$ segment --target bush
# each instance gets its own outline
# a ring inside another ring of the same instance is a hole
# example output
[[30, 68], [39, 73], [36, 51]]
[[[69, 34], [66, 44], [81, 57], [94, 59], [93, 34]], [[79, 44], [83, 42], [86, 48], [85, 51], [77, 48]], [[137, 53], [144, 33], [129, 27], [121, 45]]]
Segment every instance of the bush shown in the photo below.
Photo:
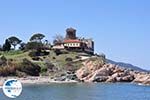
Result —
[[32, 60], [38, 61], [43, 60], [39, 57], [32, 57]]
[[52, 57], [53, 60], [57, 59], [55, 58], [57, 57]]
[[31, 57], [36, 57], [37, 55], [38, 57], [37, 52], [36, 50], [31, 50], [33, 51], [30, 51], [28, 55]]
[[7, 60], [5, 56], [1, 56], [0, 59], [0, 66], [5, 65], [6, 65]]
[[81, 57], [79, 56], [75, 56], [76, 59], [81, 59]]
[[[15, 64], [17, 63], [8, 62], [8, 66], [5, 65], [4, 67], [0, 67], [0, 76], [16, 76], [16, 75], [21, 77], [22, 76], [28, 75], [35, 76], [39, 76], [41, 69], [42, 68], [38, 65], [33, 63], [27, 59], [23, 59], [23, 61], [19, 63]], [[12, 66], [9, 66], [10, 65]]]
[[73, 59], [69, 57], [64, 60], [70, 62], [73, 61]]
[[48, 68], [46, 67], [41, 67], [41, 73], [43, 73], [47, 72]]
[[41, 49], [43, 46], [44, 45], [40, 42], [28, 42], [25, 47], [26, 50], [34, 50]]
[[54, 72], [58, 70], [54, 64], [50, 62], [46, 61], [45, 63], [47, 68], [49, 72]]
[[49, 55], [49, 52], [44, 51], [46, 50], [42, 50], [38, 49], [40, 50], [33, 50], [29, 52], [29, 55], [30, 57], [43, 56]]
[[12, 66], [10, 67], [1, 67], [0, 70], [0, 76], [6, 77], [4, 76], [15, 76], [16, 74], [16, 67]]
[[22, 72], [24, 72], [29, 75], [34, 76], [39, 76], [39, 74], [41, 70], [40, 66], [36, 64], [33, 63], [27, 59], [23, 59], [23, 61], [24, 62], [20, 63], [19, 69], [18, 70]]
[[79, 68], [71, 63], [67, 63], [64, 68], [64, 70], [69, 71], [74, 73], [74, 72]]
[[48, 52], [44, 50], [43, 50], [39, 52], [40, 54], [40, 56], [44, 56], [49, 55], [49, 52]]
[[16, 70], [16, 76], [20, 77], [24, 77], [28, 75], [27, 74], [23, 72]]
[[57, 56], [61, 54], [62, 54], [61, 50], [58, 49], [54, 50], [54, 51]]

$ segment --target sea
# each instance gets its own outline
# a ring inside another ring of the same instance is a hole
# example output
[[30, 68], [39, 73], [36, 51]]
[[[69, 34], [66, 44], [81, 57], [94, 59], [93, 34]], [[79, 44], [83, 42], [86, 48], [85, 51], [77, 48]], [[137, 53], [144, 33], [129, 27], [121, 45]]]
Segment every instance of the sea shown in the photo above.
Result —
[[66, 83], [62, 84], [57, 83], [57, 84], [52, 83], [50, 84], [45, 84], [27, 85], [23, 85], [23, 90], [21, 95], [15, 99], [11, 99], [5, 96], [2, 90], [1, 88], [0, 90], [0, 100], [150, 100], [150, 86], [146, 86], [128, 83]]

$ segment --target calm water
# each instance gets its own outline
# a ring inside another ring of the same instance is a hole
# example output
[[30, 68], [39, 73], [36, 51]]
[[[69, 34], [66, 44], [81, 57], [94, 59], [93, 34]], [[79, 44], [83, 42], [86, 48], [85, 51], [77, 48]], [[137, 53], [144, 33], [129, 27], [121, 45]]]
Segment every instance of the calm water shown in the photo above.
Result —
[[[81, 84], [77, 83], [79, 84], [58, 84], [40, 85], [27, 85], [23, 87], [23, 90], [22, 95], [15, 99], [14, 100], [150, 100], [150, 87], [146, 86], [140, 86], [133, 84], [117, 83], [113, 84], [95, 83], [87, 84], [83, 83]], [[3, 92], [2, 94], [2, 89], [0, 89], [0, 100], [12, 100], [4, 96]]]

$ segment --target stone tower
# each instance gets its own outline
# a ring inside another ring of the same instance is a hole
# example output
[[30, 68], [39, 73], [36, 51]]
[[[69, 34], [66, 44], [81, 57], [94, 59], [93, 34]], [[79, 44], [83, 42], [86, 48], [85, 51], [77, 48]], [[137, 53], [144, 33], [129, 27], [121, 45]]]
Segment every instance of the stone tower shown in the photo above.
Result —
[[76, 39], [77, 38], [76, 35], [76, 30], [72, 28], [67, 28], [66, 31], [66, 39]]

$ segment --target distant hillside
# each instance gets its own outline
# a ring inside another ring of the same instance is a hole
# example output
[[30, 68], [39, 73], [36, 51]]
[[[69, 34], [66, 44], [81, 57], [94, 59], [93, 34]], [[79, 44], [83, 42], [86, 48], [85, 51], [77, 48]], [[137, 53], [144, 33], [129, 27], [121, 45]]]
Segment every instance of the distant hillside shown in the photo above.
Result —
[[122, 67], [129, 68], [140, 71], [149, 72], [148, 70], [144, 70], [144, 69], [138, 67], [128, 63], [120, 62], [116, 62], [109, 59], [107, 59], [108, 64], [109, 63], [118, 65]]

